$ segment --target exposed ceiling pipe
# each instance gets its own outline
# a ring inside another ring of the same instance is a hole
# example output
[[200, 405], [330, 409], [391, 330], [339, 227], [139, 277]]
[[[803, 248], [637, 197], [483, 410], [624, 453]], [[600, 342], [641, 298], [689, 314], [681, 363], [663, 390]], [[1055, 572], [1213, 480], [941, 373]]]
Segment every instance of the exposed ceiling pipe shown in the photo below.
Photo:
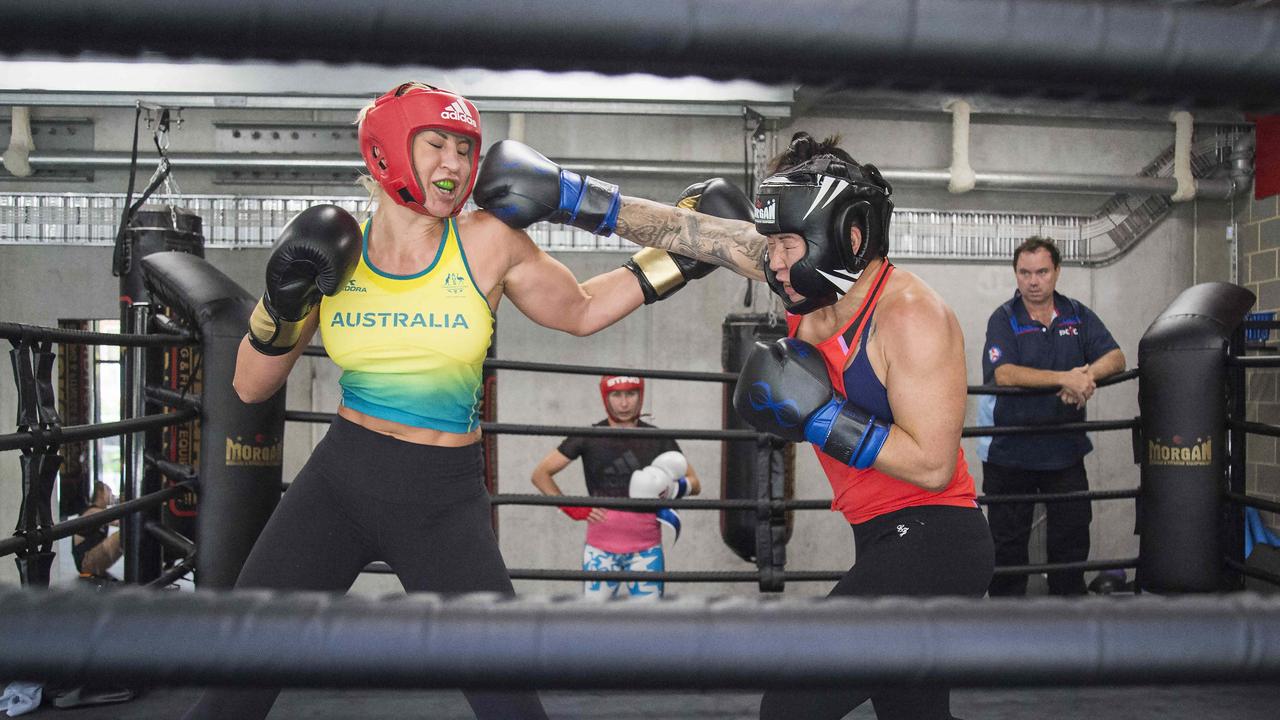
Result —
[[31, 128], [29, 107], [13, 106], [11, 117], [11, 134], [8, 147], [3, 154], [3, 166], [13, 175], [19, 177], [29, 177], [34, 171], [29, 163], [31, 152], [35, 148]]
[[1169, 198], [1174, 202], [1184, 202], [1192, 200], [1197, 196], [1196, 180], [1193, 175], [1191, 165], [1191, 145], [1193, 130], [1193, 120], [1191, 114], [1185, 111], [1176, 111], [1170, 114], [1170, 118], [1175, 124], [1175, 133], [1173, 171], [1173, 177], [1176, 182], [1176, 190]]
[[1230, 157], [1230, 178], [1240, 190], [1248, 189], [1252, 184], [1254, 172], [1254, 161], [1255, 139], [1253, 132], [1245, 132], [1240, 135], [1233, 144]]
[[949, 169], [950, 177], [947, 190], [955, 194], [964, 193], [974, 189], [976, 177], [969, 160], [969, 119], [971, 107], [967, 101], [957, 99], [947, 104], [945, 109], [952, 113], [952, 162]]
[[524, 113], [508, 113], [508, 131], [507, 135], [508, 139], [514, 140], [520, 142], [525, 142], [526, 134], [526, 117]]
[[[974, 190], [1098, 194], [1171, 195], [1178, 189], [1175, 178], [1117, 175], [990, 172], [974, 174]], [[321, 156], [245, 153], [190, 153], [168, 155], [175, 167], [221, 170], [292, 170], [361, 172], [365, 168], [361, 159]], [[563, 161], [574, 170], [606, 176], [610, 174], [659, 177], [714, 176], [738, 173], [742, 169], [738, 162], [623, 161], [593, 159]], [[38, 169], [127, 169], [131, 160], [128, 152], [37, 151], [30, 154], [30, 163]], [[890, 183], [912, 186], [947, 188], [952, 182], [952, 172], [948, 169], [935, 170], [881, 170]], [[1238, 186], [1229, 178], [1198, 179], [1198, 195], [1210, 199], [1227, 199], [1233, 195]], [[150, 167], [160, 160], [154, 156], [140, 156], [139, 162]]]

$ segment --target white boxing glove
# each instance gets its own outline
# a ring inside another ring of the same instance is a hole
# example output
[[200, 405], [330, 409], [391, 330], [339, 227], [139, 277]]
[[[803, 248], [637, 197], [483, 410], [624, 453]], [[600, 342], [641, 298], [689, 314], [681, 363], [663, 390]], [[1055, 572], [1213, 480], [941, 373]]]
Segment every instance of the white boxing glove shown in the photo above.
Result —
[[668, 451], [655, 458], [652, 464], [633, 473], [630, 488], [630, 497], [677, 499], [689, 494], [689, 485], [685, 476], [687, 472], [687, 461], [681, 453], [674, 451]]
[[633, 498], [659, 498], [666, 497], [665, 493], [670, 489], [673, 479], [669, 473], [661, 468], [652, 465], [634, 471], [630, 479], [629, 495]]
[[664, 497], [672, 499], [684, 497], [690, 493], [690, 486], [687, 479], [688, 465], [686, 458], [679, 451], [668, 451], [661, 454], [653, 460], [652, 466], [660, 468], [667, 472], [672, 478], [671, 486], [668, 492]]
[[652, 461], [651, 466], [662, 468], [673, 478], [682, 478], [687, 475], [688, 467], [687, 461], [683, 454], [677, 451], [668, 451], [659, 455]]

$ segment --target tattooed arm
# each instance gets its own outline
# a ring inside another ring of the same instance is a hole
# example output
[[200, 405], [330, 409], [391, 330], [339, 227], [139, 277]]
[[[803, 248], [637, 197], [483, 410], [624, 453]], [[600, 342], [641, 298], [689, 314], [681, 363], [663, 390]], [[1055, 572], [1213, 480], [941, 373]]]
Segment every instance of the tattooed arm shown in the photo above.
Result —
[[762, 261], [766, 245], [766, 238], [758, 233], [750, 222], [723, 219], [634, 197], [624, 197], [616, 229], [618, 235], [640, 245], [661, 249], [728, 268], [749, 279], [763, 281]]

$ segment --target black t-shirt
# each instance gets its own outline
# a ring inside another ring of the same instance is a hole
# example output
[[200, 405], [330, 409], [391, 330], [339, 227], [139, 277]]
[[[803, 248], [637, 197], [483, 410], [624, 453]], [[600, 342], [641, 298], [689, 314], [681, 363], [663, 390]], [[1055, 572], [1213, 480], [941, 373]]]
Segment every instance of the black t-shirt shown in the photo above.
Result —
[[[635, 470], [648, 466], [660, 453], [681, 450], [673, 439], [569, 436], [560, 445], [557, 450], [570, 460], [582, 457], [587, 488], [589, 496], [616, 497], [629, 497], [630, 476]], [[594, 423], [595, 427], [608, 426], [608, 419]], [[639, 420], [638, 427], [653, 428], [650, 424]]]

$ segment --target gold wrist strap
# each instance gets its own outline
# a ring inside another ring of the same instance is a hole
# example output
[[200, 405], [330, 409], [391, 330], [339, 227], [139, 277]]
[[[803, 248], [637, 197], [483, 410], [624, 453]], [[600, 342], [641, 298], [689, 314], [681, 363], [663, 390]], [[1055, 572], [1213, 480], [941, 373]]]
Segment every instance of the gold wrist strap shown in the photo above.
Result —
[[663, 298], [671, 292], [683, 286], [686, 282], [676, 263], [666, 251], [653, 248], [644, 248], [633, 255], [631, 259], [641, 271], [659, 298]]
[[280, 321], [273, 317], [266, 307], [264, 299], [260, 298], [249, 319], [249, 333], [255, 347], [264, 353], [276, 355], [286, 353], [295, 346], [301, 334], [303, 321]]

